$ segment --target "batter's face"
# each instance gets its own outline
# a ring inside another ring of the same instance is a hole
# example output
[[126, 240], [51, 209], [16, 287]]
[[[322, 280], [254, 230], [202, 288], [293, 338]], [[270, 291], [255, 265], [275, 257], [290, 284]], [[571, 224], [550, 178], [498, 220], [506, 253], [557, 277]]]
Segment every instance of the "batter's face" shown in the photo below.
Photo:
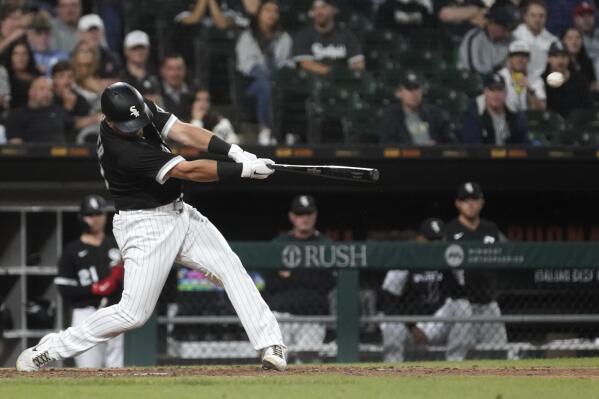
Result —
[[89, 227], [89, 232], [92, 234], [97, 234], [103, 232], [105, 228], [106, 224], [106, 214], [101, 214], [87, 215], [82, 217], [84, 221]]
[[462, 200], [456, 198], [455, 205], [459, 212], [461, 216], [462, 216], [469, 220], [474, 220], [478, 218], [483, 208], [484, 204], [484, 199], [467, 198]]
[[304, 214], [298, 214], [291, 212], [289, 214], [289, 219], [292, 225], [294, 230], [306, 235], [314, 232], [317, 218], [317, 213], [315, 212]]

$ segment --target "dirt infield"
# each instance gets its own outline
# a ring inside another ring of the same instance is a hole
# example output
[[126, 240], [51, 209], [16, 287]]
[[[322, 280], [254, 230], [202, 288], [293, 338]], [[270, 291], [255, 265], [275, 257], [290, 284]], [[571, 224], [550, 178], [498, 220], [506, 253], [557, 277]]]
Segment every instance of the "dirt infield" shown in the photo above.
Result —
[[44, 378], [103, 378], [126, 377], [230, 377], [243, 376], [254, 377], [266, 375], [295, 376], [336, 375], [367, 377], [373, 376], [392, 377], [471, 376], [526, 377], [560, 377], [594, 379], [599, 379], [599, 368], [595, 367], [562, 368], [552, 367], [500, 367], [494, 368], [471, 366], [473, 367], [433, 367], [411, 366], [375, 366], [371, 367], [363, 366], [358, 367], [331, 365], [320, 365], [318, 366], [291, 366], [288, 371], [281, 373], [270, 371], [265, 371], [256, 366], [216, 366], [168, 367], [105, 369], [59, 369], [55, 368], [45, 369], [36, 373], [24, 373], [11, 369], [0, 369], [0, 379], [19, 377]]

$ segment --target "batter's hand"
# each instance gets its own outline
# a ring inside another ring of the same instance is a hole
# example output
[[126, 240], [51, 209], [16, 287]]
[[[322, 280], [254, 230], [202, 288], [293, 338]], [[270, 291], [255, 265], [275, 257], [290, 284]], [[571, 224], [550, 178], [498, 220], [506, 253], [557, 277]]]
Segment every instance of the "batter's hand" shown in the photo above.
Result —
[[243, 166], [241, 177], [246, 178], [261, 179], [265, 179], [273, 173], [275, 172], [266, 165], [270, 164], [274, 164], [274, 161], [268, 159], [260, 158], [255, 160], [247, 162], [243, 162], [242, 166]]
[[102, 296], [108, 296], [114, 293], [119, 286], [119, 282], [110, 276], [109, 276], [97, 282], [92, 284], [91, 291], [93, 295]]
[[257, 156], [255, 154], [245, 151], [235, 144], [232, 144], [228, 154], [228, 157], [238, 163], [248, 162], [256, 160]]

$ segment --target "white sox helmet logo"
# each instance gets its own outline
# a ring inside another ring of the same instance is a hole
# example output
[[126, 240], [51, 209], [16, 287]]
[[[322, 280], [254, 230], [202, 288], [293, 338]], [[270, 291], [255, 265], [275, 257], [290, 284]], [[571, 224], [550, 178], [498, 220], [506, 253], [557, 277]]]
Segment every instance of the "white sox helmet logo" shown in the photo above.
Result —
[[135, 106], [131, 106], [129, 110], [130, 110], [132, 116], [136, 117], [136, 118], [140, 116], [140, 112], [137, 110]]

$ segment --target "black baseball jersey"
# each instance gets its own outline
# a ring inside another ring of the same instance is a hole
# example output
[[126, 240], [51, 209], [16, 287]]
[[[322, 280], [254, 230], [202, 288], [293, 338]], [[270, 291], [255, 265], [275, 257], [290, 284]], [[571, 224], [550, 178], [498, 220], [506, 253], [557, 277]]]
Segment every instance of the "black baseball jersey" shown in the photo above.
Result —
[[[489, 303], [495, 299], [496, 277], [496, 273], [491, 270], [479, 271], [481, 270], [466, 269], [464, 272], [464, 292], [463, 297], [465, 297], [474, 303]], [[445, 232], [447, 241], [472, 241], [481, 242], [484, 244], [491, 244], [498, 243], [500, 239], [500, 232], [495, 223], [482, 219], [476, 230], [471, 230], [464, 226], [457, 217], [445, 226]]]
[[325, 33], [321, 33], [315, 30], [314, 26], [310, 25], [301, 30], [294, 39], [293, 44], [293, 57], [296, 62], [305, 61], [317, 61], [329, 65], [342, 63], [344, 65], [355, 60], [360, 60], [363, 56], [359, 42], [353, 33], [347, 29], [336, 25], [330, 32]]
[[101, 134], [98, 140], [97, 152], [100, 165], [100, 170], [113, 199], [117, 210], [129, 210], [155, 208], [173, 201], [181, 196], [182, 184], [180, 180], [167, 178], [165, 174], [185, 158], [174, 155], [164, 141], [177, 119], [174, 115], [158, 107], [152, 102], [146, 99], [146, 103], [152, 112], [151, 123], [144, 128], [142, 137], [126, 137], [119, 134], [109, 127], [105, 120], [101, 125]]
[[[58, 274], [54, 281], [63, 297], [74, 307], [98, 306], [102, 298], [91, 293], [91, 285], [109, 275], [112, 266], [122, 263], [118, 246], [112, 236], [107, 236], [100, 246], [93, 246], [84, 243], [79, 239], [67, 244], [62, 253], [59, 261]], [[116, 303], [120, 296], [120, 289], [110, 299], [109, 304]]]

